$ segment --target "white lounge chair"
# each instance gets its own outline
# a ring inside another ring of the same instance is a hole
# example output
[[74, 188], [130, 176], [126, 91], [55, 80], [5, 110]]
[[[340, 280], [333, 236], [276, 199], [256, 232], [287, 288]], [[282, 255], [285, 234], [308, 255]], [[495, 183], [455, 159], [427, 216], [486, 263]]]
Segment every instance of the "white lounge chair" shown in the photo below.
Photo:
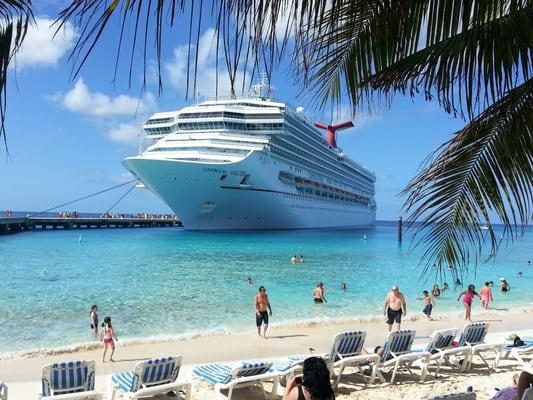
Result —
[[0, 400], [7, 400], [8, 398], [8, 390], [7, 385], [0, 381]]
[[[431, 336], [431, 341], [422, 349], [431, 353], [430, 363], [435, 362], [437, 366], [435, 377], [439, 375], [440, 370], [443, 365], [454, 365], [462, 372], [464, 372], [471, 356], [471, 348], [467, 346], [458, 347], [457, 344], [454, 344], [454, 340], [458, 337], [460, 330], [457, 328], [448, 329], [435, 331]], [[450, 357], [458, 358], [462, 357], [462, 363], [457, 362], [452, 364], [450, 362]]]
[[[272, 387], [271, 398], [275, 398], [277, 389], [279, 376], [277, 372], [271, 370], [273, 365], [272, 362], [262, 362], [256, 363], [252, 362], [242, 361], [242, 364], [233, 368], [223, 364], [207, 364], [198, 366], [193, 369], [191, 373], [191, 379], [198, 378], [206, 381], [215, 387], [216, 398], [225, 398], [221, 390], [228, 390], [227, 400], [231, 400], [234, 389], [251, 386], [259, 386], [267, 398], [263, 385], [264, 382], [272, 382]], [[197, 390], [197, 385], [193, 383], [194, 390]]]
[[450, 394], [446, 395], [438, 396], [432, 398], [429, 400], [476, 400], [476, 396], [475, 392], [466, 392], [464, 393]]
[[102, 395], [94, 391], [95, 365], [94, 361], [75, 361], [68, 362], [49, 364], [42, 367], [42, 392], [40, 396], [42, 400], [91, 399], [101, 399]]
[[503, 343], [497, 344], [484, 342], [488, 331], [489, 324], [485, 322], [473, 322], [465, 325], [459, 338], [458, 345], [460, 347], [465, 346], [471, 348], [471, 354], [465, 370], [471, 369], [473, 364], [472, 362], [475, 356], [478, 356], [490, 371], [491, 368], [483, 354], [489, 352], [495, 352], [495, 361], [493, 367], [494, 370], [498, 365], [499, 359], [501, 355], [501, 351], [503, 347]]
[[524, 393], [521, 400], [533, 400], [533, 388], [528, 388]]
[[502, 349], [502, 356], [506, 359], [510, 357], [515, 358], [525, 369], [528, 365], [533, 368], [533, 338], [523, 338], [524, 345], [515, 347], [510, 344], [505, 345]]
[[[414, 330], [400, 330], [389, 332], [382, 350], [380, 361], [380, 369], [393, 367], [393, 372], [391, 378], [390, 383], [394, 383], [398, 369], [403, 366], [412, 375], [414, 375], [411, 368], [415, 363], [419, 364], [421, 369], [420, 378], [420, 382], [426, 378], [428, 364], [432, 353], [425, 351], [417, 351], [411, 349], [416, 333]], [[384, 379], [382, 373], [378, 370], [378, 375], [383, 382]]]
[[169, 357], [154, 358], [137, 363], [134, 372], [124, 372], [112, 375], [109, 379], [108, 386], [108, 399], [113, 400], [118, 392], [121, 392], [126, 399], [131, 400], [135, 400], [142, 397], [153, 396], [167, 393], [173, 391], [184, 391], [186, 400], [190, 400], [191, 386], [190, 382], [177, 382], [182, 360], [181, 356], [167, 356]]
[[[366, 332], [360, 331], [344, 332], [336, 335], [330, 352], [325, 358], [330, 364], [330, 369], [335, 377], [333, 385], [335, 390], [338, 386], [344, 369], [349, 366], [353, 367], [359, 370], [365, 382], [373, 383], [378, 374], [378, 368], [380, 360], [380, 356], [375, 353], [365, 353], [363, 348], [366, 336]], [[371, 367], [371, 371], [369, 379], [364, 375], [363, 367]]]

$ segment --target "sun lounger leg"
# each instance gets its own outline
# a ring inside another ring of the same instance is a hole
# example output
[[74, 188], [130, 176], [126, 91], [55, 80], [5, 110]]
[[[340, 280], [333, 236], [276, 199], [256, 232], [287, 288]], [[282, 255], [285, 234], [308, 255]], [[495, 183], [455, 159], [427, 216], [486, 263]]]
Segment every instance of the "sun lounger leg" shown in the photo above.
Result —
[[400, 362], [396, 361], [393, 371], [393, 372], [390, 383], [394, 383], [398, 367], [399, 367], [399, 363]]
[[182, 389], [185, 393], [185, 400], [190, 400], [191, 396], [192, 387], [191, 383], [187, 383], [183, 385], [183, 389]]
[[428, 369], [429, 361], [429, 359], [423, 359], [421, 365], [421, 372], [420, 381], [424, 381], [426, 377]]
[[342, 364], [338, 372], [336, 373], [335, 374], [333, 367], [331, 370], [332, 374], [331, 374], [334, 379], [334, 387], [332, 388], [336, 389], [338, 386], [339, 385], [342, 374], [345, 368], [344, 364], [343, 366]]
[[[221, 400], [225, 399], [225, 397], [222, 393], [221, 390], [221, 386], [218, 384], [214, 386], [215, 391], [215, 395], [216, 399]], [[230, 386], [229, 389], [227, 399], [230, 400], [231, 400], [233, 388], [233, 386]]]
[[276, 376], [273, 381], [272, 388], [271, 396], [272, 400], [273, 400], [276, 398], [278, 385], [279, 381], [279, 377], [277, 376]]
[[109, 377], [107, 388], [108, 389], [107, 398], [107, 399], [112, 400], [114, 400], [116, 393], [116, 387], [112, 380], [111, 381], [111, 377]]

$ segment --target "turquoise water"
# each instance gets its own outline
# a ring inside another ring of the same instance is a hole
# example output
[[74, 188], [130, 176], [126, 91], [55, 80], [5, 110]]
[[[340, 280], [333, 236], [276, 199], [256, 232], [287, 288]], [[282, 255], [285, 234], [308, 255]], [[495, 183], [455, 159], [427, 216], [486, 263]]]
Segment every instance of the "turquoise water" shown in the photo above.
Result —
[[[274, 313], [271, 322], [275, 324], [321, 320], [365, 317], [380, 314], [384, 296], [394, 282], [406, 296], [410, 315], [420, 314], [422, 303], [416, 300], [422, 290], [431, 288], [433, 277], [421, 279], [417, 252], [409, 252], [408, 240], [400, 247], [396, 241], [396, 227], [392, 222], [364, 230], [239, 233], [200, 233], [168, 228], [156, 229], [102, 230], [30, 232], [0, 237], [0, 353], [69, 345], [94, 341], [90, 334], [88, 313], [91, 304], [99, 304], [101, 321], [106, 314], [111, 316], [120, 338], [141, 340], [254, 329], [253, 298], [259, 285], [266, 285]], [[527, 259], [533, 259], [533, 238], [529, 231], [523, 239], [501, 250], [496, 260], [478, 266], [464, 281], [479, 286], [486, 280], [498, 281], [500, 276], [508, 277], [513, 290], [507, 296], [495, 291], [495, 307], [524, 304], [533, 289], [533, 266], [527, 266]], [[463, 311], [452, 290], [437, 300], [436, 314], [452, 310]], [[329, 304], [313, 305], [311, 294], [318, 280], [324, 281]], [[288, 260], [294, 254], [305, 256], [305, 264], [291, 265]], [[338, 289], [343, 281], [349, 286], [346, 293]], [[244, 280], [250, 275], [255, 285], [247, 285]], [[516, 277], [519, 270], [525, 274], [523, 278]], [[452, 277], [445, 277], [453, 288]], [[81, 244], [78, 239], [81, 233], [84, 238]], [[368, 236], [366, 241], [361, 240], [364, 233]]]

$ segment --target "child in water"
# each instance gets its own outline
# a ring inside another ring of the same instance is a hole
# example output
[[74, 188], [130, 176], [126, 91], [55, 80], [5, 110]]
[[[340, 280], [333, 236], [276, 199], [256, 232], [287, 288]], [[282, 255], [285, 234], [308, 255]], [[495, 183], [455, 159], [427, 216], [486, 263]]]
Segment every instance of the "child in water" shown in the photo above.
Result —
[[110, 361], [114, 362], [113, 356], [115, 349], [115, 341], [119, 341], [112, 327], [111, 322], [111, 317], [105, 317], [102, 325], [103, 329], [102, 328], [101, 338], [104, 345], [103, 362], [105, 362], [105, 356], [109, 345], [112, 349], [110, 357]]
[[433, 298], [429, 295], [428, 291], [424, 290], [423, 293], [423, 297], [419, 298], [418, 299], [418, 300], [422, 300], [425, 302], [425, 306], [423, 310], [424, 315], [430, 320], [431, 320], [431, 316], [432, 310], [435, 304]]

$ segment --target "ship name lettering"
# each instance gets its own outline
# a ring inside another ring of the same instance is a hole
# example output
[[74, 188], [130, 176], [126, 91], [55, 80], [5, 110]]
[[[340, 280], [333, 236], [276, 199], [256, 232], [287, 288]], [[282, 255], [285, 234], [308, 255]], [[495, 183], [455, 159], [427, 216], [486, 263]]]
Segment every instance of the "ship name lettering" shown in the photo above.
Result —
[[228, 174], [228, 171], [223, 169], [213, 168], [209, 167], [205, 167], [203, 170], [204, 172], [208, 172], [224, 174]]

